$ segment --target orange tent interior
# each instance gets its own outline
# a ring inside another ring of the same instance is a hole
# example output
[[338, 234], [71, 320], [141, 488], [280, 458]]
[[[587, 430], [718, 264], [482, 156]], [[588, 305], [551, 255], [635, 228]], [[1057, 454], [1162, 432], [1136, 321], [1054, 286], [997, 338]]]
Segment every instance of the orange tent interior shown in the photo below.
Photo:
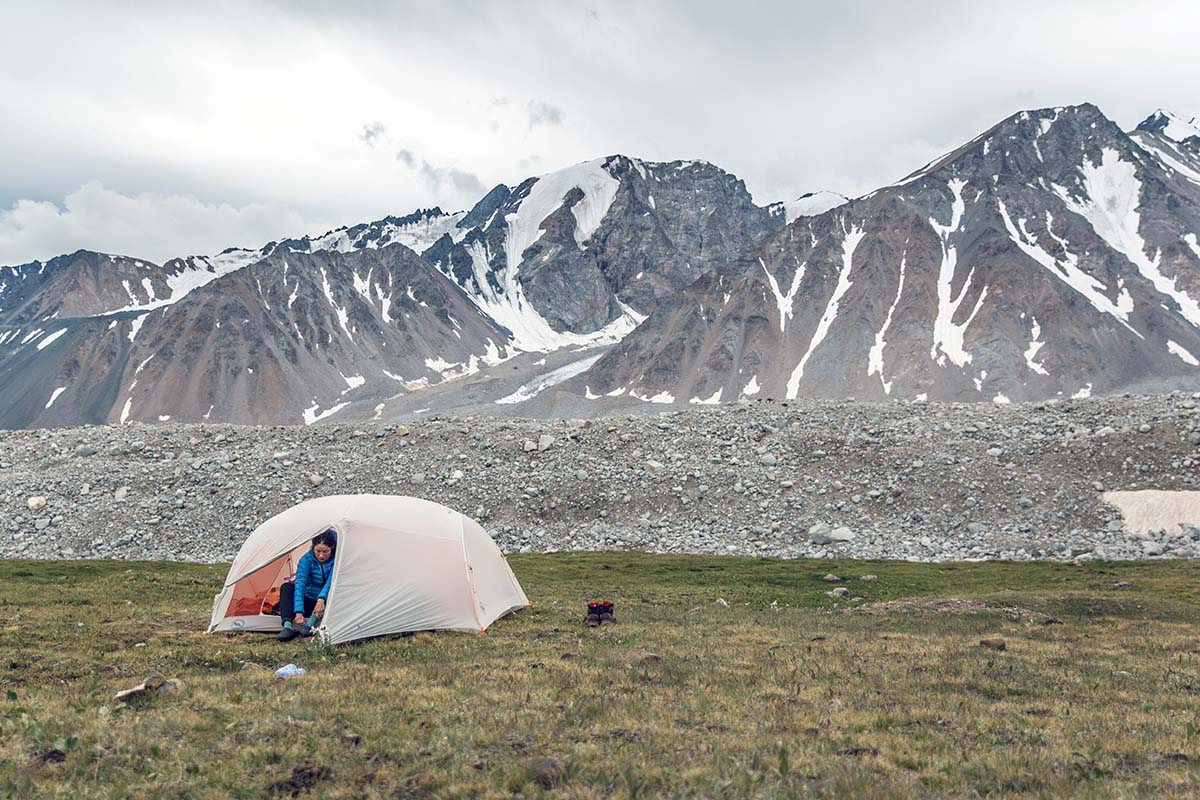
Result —
[[238, 581], [235, 586], [233, 596], [224, 617], [263, 615], [273, 615], [277, 613], [276, 606], [279, 600], [279, 587], [285, 581], [294, 578], [299, 560], [310, 548], [309, 542], [304, 544], [289, 552], [283, 554], [265, 566]]

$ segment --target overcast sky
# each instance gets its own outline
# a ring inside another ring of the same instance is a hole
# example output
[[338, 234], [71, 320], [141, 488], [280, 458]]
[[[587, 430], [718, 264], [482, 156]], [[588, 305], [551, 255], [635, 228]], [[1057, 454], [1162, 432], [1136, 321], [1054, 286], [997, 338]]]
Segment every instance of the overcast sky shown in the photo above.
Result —
[[1128, 130], [1159, 106], [1189, 115], [1200, 113], [1200, 3], [1190, 2], [782, 2], [416, 2], [408, 3], [160, 2], [0, 2], [0, 264], [18, 263], [84, 248], [154, 259], [247, 246], [437, 205], [447, 210], [467, 208], [489, 188], [595, 157], [619, 152], [652, 160], [704, 158], [741, 177], [760, 204], [824, 188], [856, 196], [893, 181], [1018, 110], [1091, 101]]

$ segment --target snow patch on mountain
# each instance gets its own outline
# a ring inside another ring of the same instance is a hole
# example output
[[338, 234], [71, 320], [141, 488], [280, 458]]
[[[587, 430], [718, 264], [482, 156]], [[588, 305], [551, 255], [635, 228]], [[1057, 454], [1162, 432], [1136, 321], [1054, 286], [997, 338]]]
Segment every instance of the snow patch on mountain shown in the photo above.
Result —
[[720, 403], [720, 400], [723, 390], [718, 388], [709, 398], [694, 397], [689, 400], [689, 404], [708, 405], [716, 405]]
[[530, 304], [518, 279], [524, 252], [541, 237], [543, 221], [562, 206], [567, 195], [578, 188], [583, 194], [570, 209], [576, 220], [574, 238], [578, 246], [583, 248], [602, 222], [612, 203], [620, 184], [604, 167], [605, 159], [597, 159], [537, 178], [514, 212], [505, 215], [504, 267], [490, 276], [492, 256], [484, 242], [475, 240], [466, 247], [470, 259], [475, 288], [467, 293], [484, 314], [509, 330], [513, 334], [512, 345], [518, 349], [533, 352], [548, 352], [565, 346], [595, 344], [620, 339], [645, 318], [623, 305], [624, 314], [601, 330], [586, 334], [556, 331]]
[[1035, 360], [1038, 352], [1044, 346], [1045, 342], [1040, 339], [1041, 329], [1039, 324], [1035, 318], [1032, 319], [1031, 341], [1024, 354], [1025, 361], [1028, 368], [1036, 373], [1044, 376], [1048, 375], [1047, 370], [1040, 363]]
[[1190, 117], [1176, 114], [1172, 112], [1159, 109], [1146, 121], [1157, 125], [1161, 135], [1176, 142], [1195, 136], [1200, 136], [1200, 117]]
[[982, 290], [974, 307], [964, 322], [956, 325], [954, 318], [971, 288], [974, 271], [972, 267], [962, 285], [957, 297], [953, 297], [952, 284], [957, 266], [957, 248], [950, 243], [951, 235], [957, 231], [964, 215], [965, 203], [961, 194], [966, 182], [956, 178], [947, 184], [953, 195], [951, 219], [949, 225], [942, 225], [932, 218], [928, 221], [940, 238], [943, 254], [938, 276], [938, 307], [933, 330], [933, 343], [929, 356], [943, 366], [947, 358], [961, 369], [973, 359], [964, 349], [965, 332], [982, 305], [987, 293], [987, 286]]
[[542, 234], [541, 223], [563, 204], [565, 196], [574, 188], [580, 189], [584, 195], [571, 209], [577, 223], [574, 233], [575, 240], [582, 247], [599, 226], [612, 203], [620, 184], [603, 167], [605, 159], [595, 159], [538, 178], [515, 211], [505, 217], [507, 228], [505, 247], [507, 270], [515, 280], [516, 271], [523, 259], [523, 254]]
[[1192, 233], [1184, 235], [1183, 239], [1195, 255], [1200, 259], [1200, 242], [1198, 242], [1196, 234]]
[[[508, 330], [512, 335], [511, 345], [517, 349], [529, 352], [549, 352], [566, 346], [608, 343], [617, 341], [640, 324], [645, 317], [622, 303], [623, 315], [599, 330], [585, 334], [557, 331], [534, 309], [525, 296], [523, 288], [516, 278], [520, 269], [510, 264], [498, 275], [500, 287], [496, 288], [489, 279], [490, 259], [485, 243], [477, 240], [468, 245], [467, 252], [471, 259], [475, 290], [467, 289], [467, 294], [483, 314]], [[509, 237], [513, 235], [510, 228]]]
[[36, 349], [40, 351], [43, 350], [67, 332], [67, 328], [62, 328], [40, 340], [36, 345]]
[[54, 389], [48, 401], [45, 406], [46, 409], [49, 409], [54, 404], [55, 400], [59, 397], [61, 393], [65, 391], [67, 387], [63, 386], [64, 387], [58, 387]]
[[337, 404], [322, 412], [319, 412], [320, 404], [314, 401], [314, 404], [303, 411], [303, 419], [306, 426], [311, 425], [336, 413], [349, 404], [349, 400]]
[[1181, 345], [1173, 341], [1168, 340], [1168, 348], [1169, 352], [1178, 357], [1186, 363], [1192, 366], [1200, 366], [1200, 361]]
[[544, 374], [524, 384], [512, 393], [493, 402], [497, 404], [516, 404], [535, 397], [546, 389], [564, 382], [584, 372], [597, 362], [605, 353], [600, 353], [573, 362]]
[[784, 201], [772, 204], [769, 209], [773, 215], [784, 214], [788, 225], [800, 217], [816, 216], [849, 202], [849, 198], [837, 192], [823, 190], [807, 193], [791, 201]]
[[1103, 147], [1099, 164], [1086, 159], [1080, 170], [1083, 181], [1084, 196], [1077, 198], [1062, 186], [1054, 185], [1054, 189], [1069, 209], [1086, 219], [1100, 237], [1116, 251], [1126, 256], [1159, 292], [1174, 300], [1181, 315], [1194, 326], [1200, 327], [1200, 303], [1176, 286], [1177, 279], [1166, 276], [1159, 270], [1160, 254], [1151, 259], [1145, 254], [1146, 244], [1139, 231], [1140, 216], [1138, 210], [1141, 200], [1141, 182], [1136, 178], [1136, 164], [1122, 160], [1116, 150]]

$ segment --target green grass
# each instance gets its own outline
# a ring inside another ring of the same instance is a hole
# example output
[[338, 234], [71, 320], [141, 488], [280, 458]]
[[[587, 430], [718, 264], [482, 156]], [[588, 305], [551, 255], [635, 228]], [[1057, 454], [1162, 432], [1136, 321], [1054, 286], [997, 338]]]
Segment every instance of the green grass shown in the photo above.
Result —
[[[1200, 793], [1200, 651], [1193, 635], [1200, 620], [1200, 565], [1183, 561], [1074, 565], [993, 563], [934, 565], [888, 562], [785, 561], [606, 553], [514, 556], [510, 562], [535, 605], [478, 635], [444, 633], [385, 638], [333, 648], [253, 634], [202, 634], [225, 568], [193, 564], [0, 561], [0, 782], [0, 796], [35, 797], [790, 797], [1192, 797]], [[153, 671], [184, 681], [184, 689], [123, 705], [112, 698]], [[582, 622], [585, 599], [613, 598], [619, 624], [589, 630]], [[280, 680], [266, 670], [242, 669], [247, 661], [272, 670], [290, 660], [310, 670], [306, 677]], [[839, 574], [858, 602], [829, 598], [825, 573]], [[538, 758], [554, 759], [553, 788], [540, 786], [531, 769]], [[1003, 653], [978, 646], [987, 634], [1006, 637]], [[936, 598], [960, 598], [959, 613], [943, 611]], [[885, 612], [846, 610], [885, 601]]]

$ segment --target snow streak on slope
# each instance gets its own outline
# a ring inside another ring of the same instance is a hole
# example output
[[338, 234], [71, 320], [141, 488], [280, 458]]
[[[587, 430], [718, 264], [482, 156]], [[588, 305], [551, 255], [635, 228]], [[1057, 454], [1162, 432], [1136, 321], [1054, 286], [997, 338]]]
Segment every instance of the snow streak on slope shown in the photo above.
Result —
[[1186, 363], [1192, 366], [1200, 366], [1200, 361], [1187, 350], [1176, 342], [1168, 340], [1168, 350]]
[[67, 332], [67, 328], [62, 328], [39, 341], [36, 346], [37, 350], [41, 351], [51, 344]]
[[54, 390], [45, 406], [46, 409], [48, 409], [53, 405], [55, 401], [59, 396], [67, 387], [63, 386], [64, 387], [59, 387]]
[[950, 242], [951, 235], [959, 228], [965, 209], [965, 204], [962, 197], [962, 190], [966, 185], [965, 181], [954, 179], [948, 185], [953, 195], [951, 222], [947, 225], [941, 225], [932, 217], [929, 221], [941, 240], [943, 255], [938, 278], [938, 308], [933, 331], [933, 344], [930, 351], [930, 357], [943, 367], [947, 357], [960, 369], [973, 360], [964, 348], [965, 331], [979, 310], [987, 294], [987, 286], [983, 289], [966, 321], [960, 324], [953, 323], [954, 318], [971, 287], [974, 268], [969, 271], [956, 298], [952, 294], [952, 285], [957, 265], [957, 250]]
[[1049, 375], [1047, 371], [1040, 363], [1035, 360], [1038, 352], [1046, 343], [1040, 340], [1041, 327], [1035, 318], [1032, 318], [1031, 340], [1029, 345], [1024, 354], [1025, 361], [1028, 368], [1036, 373], [1044, 376]]
[[853, 228], [846, 235], [843, 246], [843, 264], [839, 274], [838, 284], [829, 300], [808, 348], [790, 377], [787, 386], [787, 399], [794, 399], [798, 396], [799, 384], [808, 360], [817, 347], [822, 342], [838, 313], [841, 298], [851, 286], [849, 278], [853, 254], [859, 243], [865, 235], [865, 231], [859, 228]]
[[898, 287], [894, 300], [888, 311], [883, 325], [876, 335], [874, 344], [869, 351], [868, 366], [868, 376], [878, 374], [885, 393], [889, 396], [893, 382], [884, 380], [883, 366], [883, 351], [886, 344], [885, 336], [891, 324], [893, 316], [902, 295], [904, 284], [906, 265], [906, 252], [900, 262]]
[[777, 302], [780, 316], [779, 320], [781, 334], [785, 331], [786, 321], [792, 317], [795, 297], [805, 272], [807, 262], [798, 265], [792, 279], [788, 293], [784, 295], [781, 291], [777, 281], [767, 268], [761, 256], [759, 261], [766, 275]]
[[1055, 185], [1054, 189], [1069, 209], [1086, 219], [1096, 232], [1109, 246], [1126, 256], [1159, 292], [1172, 298], [1178, 306], [1180, 314], [1194, 326], [1200, 327], [1200, 304], [1176, 286], [1177, 279], [1168, 277], [1159, 270], [1160, 254], [1156, 253], [1152, 261], [1145, 253], [1146, 244], [1139, 232], [1140, 215], [1137, 210], [1141, 200], [1141, 183], [1137, 180], [1135, 164], [1121, 160], [1117, 150], [1103, 148], [1099, 165], [1086, 160], [1080, 170], [1083, 180], [1084, 198], [1075, 198], [1065, 188]]
[[1173, 154], [1160, 146], [1162, 140], [1155, 140], [1152, 136], [1136, 131], [1132, 138], [1138, 143], [1141, 148], [1159, 161], [1161, 165], [1180, 174], [1193, 183], [1200, 185], [1200, 171], [1181, 161], [1177, 154]]
[[478, 294], [468, 291], [468, 295], [484, 314], [511, 332], [513, 336], [511, 343], [515, 349], [532, 352], [547, 352], [567, 346], [612, 343], [620, 340], [644, 320], [645, 316], [622, 304], [623, 315], [599, 330], [585, 334], [556, 331], [527, 301], [513, 269], [511, 277], [505, 272], [503, 289], [497, 291], [488, 280], [488, 255], [482, 242], [475, 241], [466, 249], [471, 257], [475, 283], [479, 290]]
[[576, 361], [542, 375], [523, 385], [511, 394], [496, 400], [496, 404], [515, 404], [534, 397], [546, 389], [563, 382], [587, 370], [605, 354], [600, 353]]
[[1184, 240], [1195, 255], [1200, 259], [1200, 244], [1195, 233], [1188, 233], [1183, 238]]
[[[1106, 294], [1107, 288], [1099, 281], [1078, 267], [1078, 258], [1067, 250], [1065, 241], [1058, 240], [1063, 246], [1064, 256], [1062, 260], [1057, 260], [1038, 245], [1036, 237], [1027, 230], [1025, 218], [1018, 219], [1019, 230], [1013, 223], [1006, 207], [1002, 201], [998, 201], [998, 210], [1012, 241], [1027, 255], [1043, 267], [1052, 275], [1086, 298], [1094, 308], [1115, 318], [1125, 327], [1136, 335], [1143, 338], [1128, 322], [1128, 317], [1133, 308], [1133, 301], [1127, 290], [1122, 287], [1115, 303]], [[1052, 219], [1048, 216], [1048, 230]]]

